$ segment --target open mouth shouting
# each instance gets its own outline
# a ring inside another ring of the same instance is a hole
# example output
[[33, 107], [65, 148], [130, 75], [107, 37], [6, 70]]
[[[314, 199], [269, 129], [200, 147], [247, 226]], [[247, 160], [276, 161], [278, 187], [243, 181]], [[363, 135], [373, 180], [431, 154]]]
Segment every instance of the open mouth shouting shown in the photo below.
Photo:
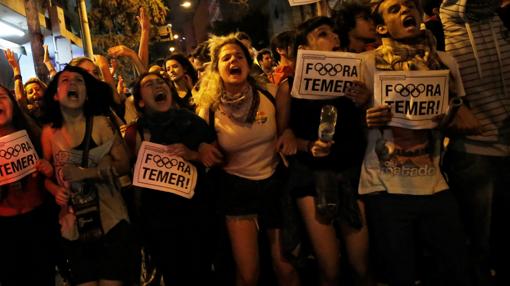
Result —
[[402, 23], [404, 28], [408, 29], [409, 28], [419, 28], [418, 26], [418, 22], [416, 20], [414, 16], [409, 15], [405, 17]]
[[154, 97], [154, 101], [157, 103], [163, 102], [166, 101], [166, 100], [168, 96], [165, 92], [162, 91], [158, 91], [158, 93], [157, 91]]
[[231, 68], [230, 66], [229, 73], [232, 75], [240, 75], [242, 74], [242, 70], [241, 67], [236, 66], [232, 66]]
[[74, 100], [78, 100], [79, 98], [79, 94], [75, 91], [71, 91], [73, 90], [69, 91], [68, 90], [67, 96], [69, 99]]

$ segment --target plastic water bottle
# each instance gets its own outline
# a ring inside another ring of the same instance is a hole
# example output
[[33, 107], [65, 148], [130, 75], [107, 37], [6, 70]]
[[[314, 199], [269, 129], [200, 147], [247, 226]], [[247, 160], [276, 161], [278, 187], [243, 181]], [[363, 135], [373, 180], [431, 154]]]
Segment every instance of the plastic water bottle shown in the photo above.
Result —
[[327, 142], [332, 141], [335, 133], [335, 129], [337, 118], [337, 110], [334, 106], [330, 105], [326, 105], [322, 107], [321, 112], [320, 119], [320, 123], [318, 131], [318, 138], [323, 141]]

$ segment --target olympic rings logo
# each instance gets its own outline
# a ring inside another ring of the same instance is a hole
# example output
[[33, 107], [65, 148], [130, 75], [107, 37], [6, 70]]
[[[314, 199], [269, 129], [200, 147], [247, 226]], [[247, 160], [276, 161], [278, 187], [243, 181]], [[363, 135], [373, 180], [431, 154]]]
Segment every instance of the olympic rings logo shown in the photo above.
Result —
[[316, 63], [314, 66], [314, 70], [318, 72], [321, 76], [327, 75], [331, 76], [335, 76], [343, 70], [343, 66], [340, 64], [336, 64], [334, 65], [330, 63], [323, 64], [321, 63]]
[[159, 155], [155, 155], [152, 159], [155, 164], [159, 167], [163, 167], [163, 166], [168, 169], [172, 169], [175, 166], [177, 166], [179, 161], [176, 159], [175, 158], [171, 159], [167, 157], [163, 157]]
[[17, 144], [13, 147], [8, 147], [6, 150], [0, 149], [0, 158], [4, 158], [8, 160], [19, 155], [22, 148], [21, 147], [19, 144]]
[[424, 84], [417, 84], [419, 85], [409, 84], [405, 85], [401, 84], [396, 84], [394, 88], [395, 92], [399, 93], [401, 97], [406, 97], [410, 96], [415, 98], [421, 95], [426, 89], [426, 88]]

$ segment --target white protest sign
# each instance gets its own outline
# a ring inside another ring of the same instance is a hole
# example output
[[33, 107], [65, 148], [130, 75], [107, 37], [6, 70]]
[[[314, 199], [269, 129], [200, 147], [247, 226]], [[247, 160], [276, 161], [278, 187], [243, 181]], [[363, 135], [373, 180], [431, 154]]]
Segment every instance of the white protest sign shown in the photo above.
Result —
[[392, 71], [376, 72], [374, 80], [374, 101], [375, 105], [385, 104], [391, 106], [392, 118], [389, 124], [391, 126], [402, 127], [412, 129], [425, 129], [437, 127], [437, 123], [433, 119], [439, 115], [445, 113], [448, 107], [448, 92], [449, 70], [437, 70], [435, 71]]
[[291, 6], [295, 6], [309, 4], [320, 2], [320, 0], [289, 0], [290, 7]]
[[140, 148], [134, 170], [133, 185], [160, 191], [169, 192], [189, 199], [193, 197], [197, 179], [197, 172], [196, 167], [182, 158], [169, 153], [167, 146], [144, 141]]
[[299, 98], [320, 100], [332, 98], [345, 95], [345, 91], [353, 84], [353, 81], [360, 79], [360, 69], [362, 60], [359, 54], [340, 52], [334, 52], [307, 50], [298, 50], [295, 74], [291, 93], [293, 97]]
[[35, 165], [38, 160], [38, 155], [26, 131], [25, 130], [21, 130], [2, 137], [0, 139], [0, 185], [8, 184], [17, 181], [30, 174], [36, 171]]

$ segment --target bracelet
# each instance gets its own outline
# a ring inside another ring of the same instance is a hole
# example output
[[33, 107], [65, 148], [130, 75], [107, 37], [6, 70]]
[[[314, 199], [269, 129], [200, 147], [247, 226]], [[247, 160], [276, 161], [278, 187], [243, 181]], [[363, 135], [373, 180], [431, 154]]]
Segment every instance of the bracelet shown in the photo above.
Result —
[[13, 77], [14, 81], [18, 80], [22, 81], [22, 77], [21, 74], [18, 74]]

